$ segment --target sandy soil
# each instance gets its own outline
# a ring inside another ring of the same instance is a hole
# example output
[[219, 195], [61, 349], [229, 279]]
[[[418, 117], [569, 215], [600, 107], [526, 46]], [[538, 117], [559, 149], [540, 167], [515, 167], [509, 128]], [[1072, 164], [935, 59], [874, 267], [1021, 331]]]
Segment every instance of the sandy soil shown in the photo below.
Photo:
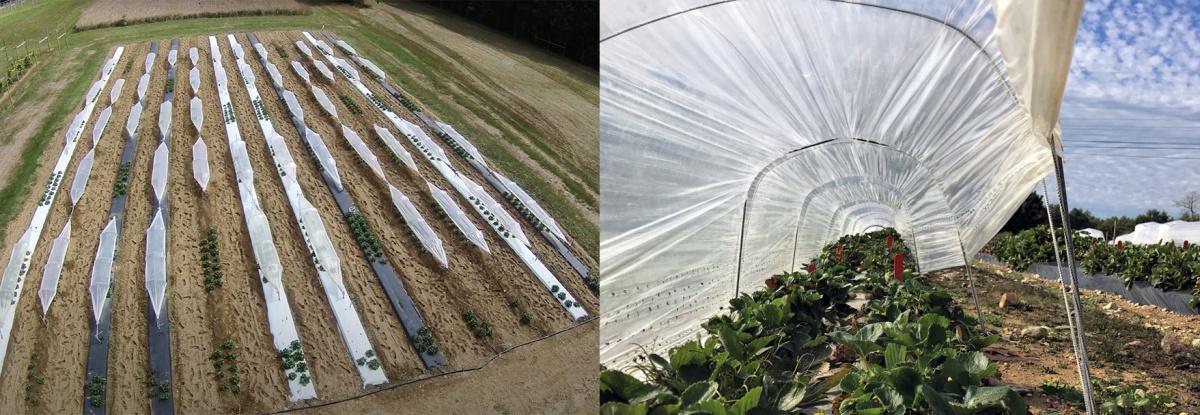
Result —
[[[596, 314], [599, 303], [562, 257], [528, 226], [523, 229], [533, 245], [534, 251], [572, 294], [581, 300], [589, 313]], [[364, 112], [359, 118], [373, 124], [390, 127], [391, 123], [376, 109], [344, 78], [338, 77], [333, 84], [337, 95], [344, 95], [357, 103]], [[482, 186], [497, 200], [508, 209], [510, 214], [519, 220], [521, 216], [506, 203], [501, 195], [489, 186], [482, 176], [449, 149], [443, 145], [454, 168], [461, 173], [465, 173]], [[436, 137], [432, 130], [425, 128], [422, 122], [387, 94], [376, 82], [369, 81], [364, 84], [376, 95], [389, 102], [398, 115], [423, 128], [431, 137]], [[523, 272], [523, 266], [519, 260], [482, 220], [472, 214], [472, 219], [488, 236], [488, 242], [495, 254], [508, 255]], [[428, 162], [415, 153], [415, 148], [407, 147], [419, 161], [422, 176], [448, 192], [454, 193], [445, 181]], [[377, 156], [388, 154], [386, 147], [372, 133], [367, 141]], [[525, 272], [520, 278], [530, 281], [547, 301], [556, 303], [532, 276]], [[371, 125], [363, 123], [361, 128], [349, 125], [362, 135], [364, 131], [371, 131]], [[302, 33], [290, 33], [291, 42], [302, 39]], [[349, 113], [343, 105], [338, 105], [338, 114]], [[397, 163], [385, 163], [398, 170], [404, 169]], [[413, 180], [417, 186], [424, 187], [420, 180]], [[412, 197], [412, 192], [396, 185]], [[430, 200], [425, 207], [432, 207], [434, 202]], [[458, 198], [460, 203], [467, 203], [466, 199]], [[347, 57], [335, 51], [336, 56]], [[370, 175], [364, 167], [364, 174]], [[399, 133], [393, 129], [394, 135]]]
[[361, 381], [352, 365], [336, 328], [336, 324], [324, 300], [324, 293], [315, 277], [316, 272], [290, 210], [279, 179], [274, 173], [274, 164], [265, 146], [265, 139], [257, 123], [247, 94], [240, 86], [243, 82], [235, 61], [226, 39], [222, 36], [218, 41], [222, 48], [222, 58], [229, 75], [231, 97], [241, 132], [255, 172], [255, 186], [263, 209], [267, 216], [283, 268], [285, 288], [288, 292], [291, 308], [319, 396], [331, 396], [356, 390]]
[[[593, 321], [572, 330], [553, 337], [545, 341], [522, 347], [502, 356], [479, 371], [453, 375], [402, 387], [334, 405], [297, 412], [305, 415], [354, 413], [359, 414], [584, 414], [598, 413], [598, 357], [594, 351], [599, 322]], [[517, 394], [511, 393], [513, 389], [522, 391]]]
[[[173, 208], [176, 213], [190, 210], [181, 205], [191, 200], [198, 204], [201, 221], [208, 224], [195, 231], [203, 233], [208, 226], [218, 230], [218, 244], [224, 269], [223, 287], [209, 294], [209, 324], [215, 334], [214, 344], [230, 338], [236, 344], [239, 357], [243, 392], [238, 398], [222, 393], [226, 410], [260, 411], [287, 405], [287, 389], [270, 335], [262, 293], [251, 248], [248, 241], [225, 131], [221, 116], [207, 36], [188, 39], [201, 52], [199, 67], [202, 78], [200, 97], [204, 104], [205, 120], [202, 134], [208, 146], [211, 175], [207, 193], [201, 194], [191, 180], [187, 180], [192, 198], [179, 197]], [[177, 152], [189, 167], [191, 158], [190, 141], [187, 150]], [[203, 401], [196, 401], [199, 408], [205, 408]], [[230, 92], [236, 96], [237, 89]], [[218, 385], [214, 380], [211, 387]]]
[[[509, 309], [504, 296], [489, 290], [495, 278], [487, 278], [476, 259], [482, 259], [467, 242], [450, 239], [449, 224], [436, 221], [425, 194], [416, 185], [425, 186], [424, 182], [391, 179], [408, 196], [443, 238], [443, 245], [450, 260], [450, 270], [442, 270], [433, 258], [420, 253], [419, 242], [409, 236], [407, 226], [398, 221], [395, 209], [391, 204], [386, 187], [364, 166], [355, 160], [353, 152], [342, 137], [340, 124], [322, 114], [308, 89], [292, 71], [283, 72], [285, 87], [295, 92], [304, 108], [308, 126], [322, 135], [335, 158], [344, 185], [384, 246], [386, 252], [437, 338], [452, 367], [476, 366], [505, 344], [515, 343], [520, 336], [509, 339], [509, 333], [522, 331], [516, 314]], [[493, 344], [475, 339], [462, 319], [462, 314], [469, 307], [494, 326]], [[331, 97], [347, 125], [367, 140], [372, 139], [336, 97]], [[272, 101], [270, 108], [282, 116], [282, 105], [271, 91]], [[263, 34], [258, 39], [269, 44], [276, 40], [275, 34]], [[345, 94], [327, 83], [322, 86], [331, 95]], [[290, 143], [300, 143], [291, 130], [285, 132]], [[513, 264], [501, 267], [495, 272], [511, 272]], [[392, 173], [398, 172], [395, 163], [385, 162]], [[317, 168], [313, 161], [302, 163], [306, 168]], [[284, 60], [274, 60], [275, 66], [286, 67]], [[384, 154], [373, 148], [377, 157]], [[553, 315], [545, 315], [544, 319], [551, 319]], [[289, 45], [281, 41], [281, 48]]]
[[[106, 223], [123, 142], [123, 123], [133, 102], [128, 85], [114, 109], [112, 120], [97, 148], [96, 158], [86, 192], [80, 200], [80, 209], [72, 214], [70, 210], [69, 186], [61, 188], [45, 226], [42, 242], [35, 251], [29, 275], [35, 280], [25, 285], [9, 350], [7, 366], [19, 370], [6, 370], [0, 384], [3, 390], [17, 392], [0, 397], [0, 406], [26, 411], [50, 413], [81, 412], [86, 354], [92, 318], [88, 285], [99, 233]], [[48, 257], [51, 243], [71, 215], [72, 219], [72, 240], [60, 279], [58, 293], [47, 319], [43, 323], [37, 293], [43, 268]], [[137, 65], [125, 72], [123, 64], [128, 58], [144, 59], [148, 45], [126, 47], [125, 54], [102, 94], [107, 95], [111, 86], [120, 78], [136, 80], [140, 73]], [[108, 102], [103, 98], [95, 110], [64, 177], [64, 181], [74, 178], [75, 168], [90, 148], [91, 126]], [[34, 376], [44, 376], [45, 384], [32, 388], [28, 398], [40, 402], [36, 407], [23, 403], [27, 372], [20, 362], [28, 362], [34, 349], [38, 351]], [[53, 154], [39, 168], [37, 174], [40, 179], [48, 176], [62, 145], [62, 139], [53, 138], [45, 154]], [[30, 197], [24, 212], [10, 227], [10, 233], [18, 237], [27, 225], [37, 198]], [[65, 131], [65, 127], [54, 135], [59, 138]]]
[[[267, 327], [260, 285], [241, 212], [209, 57], [207, 37], [181, 38], [171, 150], [169, 248], [172, 354], [175, 375], [172, 387], [179, 412], [262, 412], [313, 404], [287, 402], [286, 386]], [[481, 220], [473, 219], [487, 235], [494, 254], [483, 254], [458, 233], [451, 223], [435, 214], [435, 204], [425, 188], [425, 178], [445, 189], [450, 188], [426, 162], [420, 162], [422, 179], [392, 160], [369, 126], [388, 123], [344, 80], [323, 87], [333, 95], [346, 95], [367, 112], [356, 118], [335, 98], [344, 122], [362, 136], [384, 163], [388, 180], [405, 192], [437, 231], [451, 259], [450, 270], [441, 269], [399, 220], [383, 183], [355, 160], [335, 121], [324, 115], [282, 58], [272, 52], [271, 61], [280, 68], [288, 88], [298, 93], [311, 127], [324, 136], [340, 166], [344, 183], [381, 241], [450, 362], [450, 370], [478, 366], [502, 350], [573, 325], [568, 316]], [[80, 413], [91, 308], [87, 286], [100, 230], [105, 226], [123, 142], [123, 131], [149, 42], [129, 45], [113, 79], [124, 78], [127, 84], [100, 147], [88, 189], [73, 217], [74, 236], [54, 306], [46, 322], [40, 322], [36, 283], [26, 285], [10, 348], [9, 369], [0, 380], [0, 408], [16, 408], [5, 413]], [[342, 399], [362, 394], [361, 382], [345, 349], [287, 203], [247, 97], [226, 40], [221, 38], [224, 65], [229, 71], [233, 103], [256, 173], [255, 182], [285, 268], [285, 283], [321, 401]], [[146, 98], [139, 143], [129, 182], [129, 203], [117, 260], [108, 401], [114, 413], [147, 413], [146, 295], [144, 287], [144, 232], [151, 218], [150, 167], [158, 136], [157, 121], [165, 83], [167, 39], [160, 39], [160, 53]], [[297, 174], [309, 200], [321, 211], [341, 259], [347, 286], [390, 379], [395, 383], [430, 375], [412, 348], [379, 285], [290, 123], [265, 71], [245, 38], [240, 36], [270, 115], [298, 162]], [[460, 374], [454, 383], [504, 396], [512, 409], [537, 403], [548, 408], [576, 408], [593, 402], [594, 379], [564, 388], [526, 382], [526, 375], [491, 384]], [[559, 336], [571, 346], [559, 351], [530, 352], [511, 364], [543, 368], [549, 378], [588, 379], [595, 373], [595, 326], [588, 333], [575, 330]], [[196, 136], [190, 124], [187, 47], [198, 46], [206, 120], [201, 134], [208, 145], [213, 177], [207, 193], [201, 193], [191, 177], [191, 148]], [[240, 396], [218, 391], [208, 356], [226, 338], [235, 341], [243, 390]], [[197, 246], [209, 227], [217, 228], [225, 276], [222, 288], [205, 293]], [[530, 234], [539, 254], [594, 315], [599, 304], [567, 267], [535, 234]], [[58, 197], [29, 274], [39, 280], [52, 240], [69, 217], [69, 197]], [[476, 339], [461, 317], [470, 308], [494, 327], [491, 338]], [[8, 247], [20, 236], [36, 202], [32, 197], [10, 227]], [[270, 33], [260, 37], [274, 53], [273, 42], [299, 56], [288, 39], [299, 33]], [[26, 401], [26, 375], [45, 376], [45, 385], [29, 389], [36, 406]], [[530, 397], [499, 385], [527, 385], [539, 394]], [[80, 148], [65, 176], [68, 183], [87, 148]], [[529, 326], [518, 323], [522, 308], [534, 316]], [[37, 173], [40, 181], [49, 175], [50, 163], [44, 162]], [[56, 154], [62, 140], [52, 140], [46, 154]], [[483, 181], [458, 160], [456, 167]], [[587, 389], [588, 396], [566, 398]], [[588, 365], [579, 369], [562, 360]], [[23, 367], [33, 360], [33, 373]]]
[[[589, 303], [590, 295], [582, 292], [587, 290], [569, 266], [544, 240], [527, 227], [526, 234], [534, 244], [534, 250], [552, 271], [571, 289], [571, 293], [579, 297], [584, 303], [589, 312], [595, 312], [595, 303]], [[352, 98], [364, 111], [362, 118], [380, 126], [391, 126], [391, 122], [385, 119], [383, 114], [371, 108], [370, 104], [346, 80], [338, 77], [338, 82], [334, 83], [339, 94]], [[368, 82], [366, 87], [383, 100], [392, 102], [391, 107], [395, 109], [401, 117], [419, 126], [424, 126], [421, 121], [392, 98], [376, 83]], [[488, 185], [484, 179], [457, 156], [443, 146], [450, 157], [450, 161], [458, 172], [465, 173], [481, 185], [498, 200], [504, 199]], [[417, 156], [413, 156], [420, 159], [421, 175], [427, 180], [452, 193], [450, 186], [445, 181], [424, 159]], [[493, 234], [480, 219], [472, 216], [476, 224], [488, 234], [488, 243], [494, 247], [498, 246], [506, 254], [512, 254]], [[368, 141], [376, 155], [386, 155], [386, 148], [376, 140], [372, 139]], [[517, 212], [510, 207], [509, 211], [513, 217], [521, 218]], [[392, 167], [402, 170], [400, 164], [393, 163]], [[301, 39], [300, 34], [295, 34], [293, 41]], [[432, 131], [424, 128], [431, 137], [435, 137]], [[545, 289], [539, 286], [540, 292], [545, 294]], [[519, 261], [516, 257], [512, 255], [512, 260]], [[571, 283], [579, 283], [577, 287]], [[409, 151], [416, 151], [412, 147]], [[466, 199], [459, 202], [466, 203]], [[371, 126], [363, 124], [366, 128]], [[579, 294], [575, 292], [582, 289]], [[493, 247], [493, 253], [497, 251]]]
[[[1041, 388], [1045, 381], [1059, 382], [1079, 388], [1079, 380], [1064, 312], [1060, 285], [1029, 274], [1013, 273], [995, 265], [977, 263], [976, 282], [988, 327], [1000, 329], [1002, 340], [984, 351], [998, 364], [1004, 382], [1024, 392], [1034, 413], [1082, 413], [1082, 409], [1046, 394]], [[1114, 380], [1126, 385], [1140, 384], [1149, 387], [1152, 392], [1168, 391], [1173, 395], [1174, 407], [1158, 409], [1152, 413], [1198, 413], [1200, 405], [1200, 350], [1191, 350], [1190, 355], [1172, 356], [1165, 354], [1159, 346], [1164, 335], [1175, 335], [1188, 343], [1200, 337], [1200, 316], [1186, 316], [1151, 306], [1136, 305], [1113, 294], [1082, 290], [1084, 324], [1092, 379]], [[933, 283], [953, 291], [961, 304], [969, 304], [969, 293], [961, 270], [929, 274]], [[1052, 328], [1050, 335], [1041, 340], [1024, 338], [1019, 334], [1024, 327], [1043, 325]], [[997, 308], [1002, 293], [1016, 295], [1022, 305], [1003, 309]], [[1098, 405], [1109, 396], [1101, 392]], [[1111, 311], [1103, 307], [1113, 303]]]
[[[397, 100], [389, 94], [376, 82], [372, 80], [368, 80], [364, 84], [375, 94], [389, 104], [398, 115], [420, 126], [432, 137], [436, 137], [432, 130], [428, 128], [413, 114], [409, 111]], [[523, 222], [524, 221], [519, 214], [503, 201], [503, 196], [494, 191], [478, 173], [456, 154], [443, 144], [443, 146], [457, 171], [464, 172], [469, 172], [472, 179], [483, 185], [499, 201], [508, 208], [514, 217]], [[544, 241], [532, 231], [532, 228], [527, 228], [526, 232], [531, 240], [537, 239], [534, 249], [543, 260], [547, 262], [557, 274], [559, 270], [555, 269], [549, 262], [554, 261], [559, 261], [561, 266], [566, 267], [562, 270], [573, 276], [575, 275], [566, 262]], [[587, 251], [573, 239], [568, 242], [584, 263], [594, 270], [598, 270], [598, 264], [586, 253]], [[529, 166], [538, 166], [538, 163], [525, 154], [524, 151], [510, 144], [507, 145], [514, 147], [509, 150], [525, 164]], [[452, 103], [461, 99], [471, 99], [470, 97], [475, 96], [473, 92], [466, 92], [455, 89], [457, 92], [454, 98], [448, 98], [444, 101]], [[362, 102], [368, 102], [359, 95], [348, 82], [337, 82], [347, 90], [347, 95], [358, 99]], [[339, 49], [334, 47], [334, 54], [349, 61], [348, 56]], [[537, 117], [538, 112], [529, 108], [525, 108], [521, 112], [532, 114], [533, 117]], [[383, 122], [388, 122], [378, 111], [374, 111], [373, 115]], [[545, 179], [552, 183], [556, 183], [561, 185], [561, 180], [555, 177]], [[395, 87], [404, 93], [402, 85], [397, 85], [394, 81], [389, 81]], [[553, 176], [549, 172], [543, 169], [539, 169], [539, 174]], [[481, 75], [463, 75], [470, 79], [475, 79]], [[598, 214], [593, 216], [589, 216], [590, 220], [598, 221]], [[542, 105], [539, 107], [559, 107], [564, 105]], [[497, 67], [510, 67], [514, 64], [510, 62], [505, 65], [500, 65]], [[587, 207], [580, 205], [581, 211], [588, 212]], [[319, 33], [313, 32], [313, 35], [323, 40]], [[570, 124], [570, 128], [579, 128], [578, 124]], [[373, 108], [363, 107], [365, 113], [370, 111]], [[573, 148], [574, 144], [564, 145], [564, 148]], [[542, 88], [545, 89], [556, 89], [561, 91], [561, 85], [557, 88]], [[356, 67], [361, 73], [365, 73], [364, 69]], [[581, 287], [587, 288], [581, 281], [578, 281]], [[594, 121], [594, 116], [598, 110], [591, 112]], [[537, 88], [531, 88], [527, 91], [537, 91]], [[436, 118], [437, 114], [429, 114]], [[574, 198], [566, 198], [576, 202]], [[598, 157], [592, 161], [598, 162]], [[495, 95], [500, 93], [492, 91]], [[559, 102], [557, 101], [544, 101], [547, 102]], [[395, 77], [398, 74], [390, 74]], [[292, 40], [298, 40], [302, 38], [302, 37]], [[569, 100], [565, 102], [575, 102]], [[524, 104], [519, 104], [524, 108]], [[571, 235], [567, 235], [570, 240]], [[564, 127], [569, 124], [563, 124]]]
[[[539, 149], [545, 159], [563, 169], [569, 165], [584, 175], [598, 175], [599, 149], [598, 94], [579, 94], [578, 90], [589, 90], [572, 84], [578, 82], [555, 68], [517, 53], [508, 53], [504, 46], [483, 42], [479, 38], [495, 38], [484, 29], [467, 24], [452, 25], [434, 14], [426, 14], [422, 7], [405, 4], [382, 4], [374, 9], [359, 11], [358, 17], [371, 20], [416, 41], [449, 64], [457, 82], [448, 86], [460, 97], [463, 88], [486, 91], [487, 98], [475, 94], [478, 104], [505, 110], [537, 131], [538, 136], [526, 140], [541, 140], [557, 151], [554, 155]], [[561, 180], [527, 157], [524, 151], [510, 143], [499, 142], [525, 164], [538, 167], [535, 171], [550, 183], [560, 184]], [[495, 126], [476, 121], [475, 127], [496, 133]], [[515, 130], [508, 130], [515, 137], [525, 136]], [[577, 208], [589, 210], [581, 203]]]
[[131, 22], [158, 19], [173, 19], [196, 16], [215, 15], [228, 15], [239, 13], [262, 11], [267, 12], [276, 11], [299, 12], [308, 8], [301, 1], [289, 0], [208, 0], [204, 1], [186, 0], [162, 0], [151, 2], [124, 0], [95, 0], [81, 15], [75, 26], [80, 29], [98, 26], [111, 25], [123, 20]]

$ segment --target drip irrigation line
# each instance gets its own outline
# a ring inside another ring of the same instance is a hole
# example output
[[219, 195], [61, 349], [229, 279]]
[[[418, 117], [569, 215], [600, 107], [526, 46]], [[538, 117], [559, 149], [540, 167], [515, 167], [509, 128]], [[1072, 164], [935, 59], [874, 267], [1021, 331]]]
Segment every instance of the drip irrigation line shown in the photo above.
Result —
[[504, 355], [520, 348], [547, 340], [564, 333], [598, 320], [599, 316], [591, 316], [572, 325], [542, 337], [533, 339], [505, 349], [491, 357], [481, 365], [476, 367], [459, 369], [452, 371], [426, 377], [413, 379], [404, 382], [391, 384], [371, 391], [350, 397], [309, 406], [285, 409], [281, 411], [261, 413], [263, 415], [271, 415], [298, 412], [297, 411], [320, 408], [359, 399], [407, 385], [445, 377], [456, 374], [478, 371], [483, 369]]

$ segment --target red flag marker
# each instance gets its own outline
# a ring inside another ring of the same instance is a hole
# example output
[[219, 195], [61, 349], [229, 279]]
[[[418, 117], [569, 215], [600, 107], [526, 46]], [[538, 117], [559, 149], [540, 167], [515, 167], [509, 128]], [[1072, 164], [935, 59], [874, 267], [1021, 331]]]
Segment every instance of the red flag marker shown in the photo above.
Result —
[[1185, 250], [1189, 248], [1189, 241], [1187, 240], [1186, 239], [1183, 243], [1183, 249], [1185, 249]]
[[816, 268], [816, 264], [814, 263], [810, 263], [808, 264], [807, 265], [807, 270], [810, 274], [811, 273], [815, 272]]
[[840, 263], [844, 260], [844, 249], [843, 245], [839, 244], [836, 249], [837, 258]]
[[904, 278], [903, 276], [904, 264], [904, 254], [902, 253], [895, 254], [893, 259], [894, 275], [895, 280], [903, 282]]
[[1123, 241], [1118, 241], [1116, 248], [1117, 251], [1122, 251], [1123, 249]]
[[889, 249], [893, 247], [893, 235], [888, 234], [886, 238], [886, 245]]

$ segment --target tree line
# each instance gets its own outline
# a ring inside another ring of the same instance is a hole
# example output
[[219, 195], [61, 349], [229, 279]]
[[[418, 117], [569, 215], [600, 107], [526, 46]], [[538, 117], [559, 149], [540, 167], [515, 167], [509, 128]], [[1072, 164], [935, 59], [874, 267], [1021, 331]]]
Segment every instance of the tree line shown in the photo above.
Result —
[[[1089, 228], [1097, 229], [1104, 233], [1105, 239], [1111, 240], [1117, 236], [1132, 233], [1136, 224], [1148, 222], [1156, 222], [1163, 223], [1175, 220], [1192, 221], [1200, 221], [1200, 192], [1192, 191], [1183, 195], [1172, 204], [1180, 211], [1179, 217], [1173, 217], [1170, 213], [1157, 209], [1149, 209], [1142, 213], [1132, 217], [1122, 215], [1102, 218], [1085, 209], [1073, 208], [1067, 213], [1073, 229], [1078, 230]], [[1000, 231], [1013, 233], [1047, 223], [1046, 206], [1041, 196], [1035, 192], [1030, 194]], [[1051, 204], [1050, 209], [1055, 215], [1055, 227], [1061, 227], [1058, 204]]]
[[551, 52], [596, 69], [599, 67], [599, 2], [594, 0], [564, 1], [560, 0], [518, 1], [458, 0], [424, 0], [425, 3], [444, 9], [473, 21], [529, 42]]

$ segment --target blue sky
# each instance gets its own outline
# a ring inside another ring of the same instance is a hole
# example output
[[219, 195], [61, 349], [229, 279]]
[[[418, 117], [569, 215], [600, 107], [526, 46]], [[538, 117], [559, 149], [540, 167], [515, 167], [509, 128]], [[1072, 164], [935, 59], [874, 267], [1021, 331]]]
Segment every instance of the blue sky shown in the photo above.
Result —
[[1176, 216], [1179, 212], [1171, 203], [1186, 191], [1200, 191], [1200, 0], [1088, 0], [1078, 34], [1061, 114], [1065, 150], [1068, 189], [1072, 207], [1086, 208], [1099, 215], [1133, 215], [1151, 208], [1166, 210]]

